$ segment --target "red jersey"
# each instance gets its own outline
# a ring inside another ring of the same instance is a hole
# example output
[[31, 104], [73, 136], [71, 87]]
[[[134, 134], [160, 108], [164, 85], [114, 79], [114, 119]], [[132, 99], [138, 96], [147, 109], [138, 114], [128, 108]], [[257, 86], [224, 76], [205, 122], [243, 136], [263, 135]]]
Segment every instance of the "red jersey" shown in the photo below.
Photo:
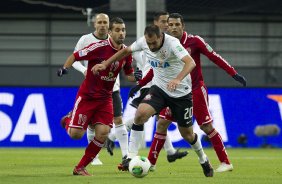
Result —
[[100, 99], [111, 98], [113, 87], [116, 80], [117, 76], [123, 67], [123, 69], [126, 75], [133, 74], [132, 59], [131, 55], [119, 61], [114, 62], [103, 71], [99, 71], [99, 75], [94, 75], [91, 69], [94, 65], [98, 64], [114, 55], [118, 50], [113, 47], [110, 37], [109, 39], [100, 41], [100, 42], [93, 43], [86, 47], [74, 53], [75, 60], [77, 61], [84, 60], [88, 60], [87, 75], [80, 87], [78, 94], [84, 97], [96, 98]]
[[202, 73], [201, 64], [200, 54], [204, 54], [211, 61], [224, 70], [230, 75], [232, 76], [236, 74], [237, 73], [235, 69], [224, 59], [214, 51], [213, 50], [204, 40], [204, 39], [199, 36], [195, 36], [190, 34], [187, 34], [187, 32], [184, 32], [180, 41], [183, 46], [189, 53], [194, 60], [196, 64], [196, 67], [192, 70], [191, 74], [192, 82], [192, 90], [196, 89], [201, 86], [204, 85], [204, 81]]

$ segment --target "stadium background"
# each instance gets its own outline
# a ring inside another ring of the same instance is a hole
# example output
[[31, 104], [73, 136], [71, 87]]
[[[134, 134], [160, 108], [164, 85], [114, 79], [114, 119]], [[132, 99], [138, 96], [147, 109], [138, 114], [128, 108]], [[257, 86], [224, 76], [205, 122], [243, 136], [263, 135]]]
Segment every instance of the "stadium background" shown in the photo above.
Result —
[[[0, 146], [7, 147], [29, 146], [36, 147], [61, 147], [84, 146], [86, 141], [71, 141], [58, 125], [59, 118], [72, 107], [76, 90], [83, 78], [80, 73], [73, 70], [66, 77], [57, 78], [56, 71], [64, 62], [67, 56], [72, 52], [75, 45], [80, 36], [93, 30], [92, 25], [87, 26], [87, 16], [82, 13], [85, 8], [93, 8], [93, 13], [106, 12], [112, 17], [119, 16], [125, 20], [127, 28], [126, 44], [132, 43], [136, 37], [136, 22], [135, 1], [117, 0], [82, 0], [78, 1], [70, 0], [54, 1], [9, 0], [1, 2], [0, 13]], [[246, 146], [238, 143], [239, 136], [245, 134], [248, 139], [248, 147], [258, 147], [266, 143], [278, 147], [282, 147], [282, 140], [281, 135], [265, 138], [255, 136], [254, 130], [257, 125], [276, 124], [281, 130], [282, 116], [282, 56], [282, 2], [277, 0], [264, 1], [260, 0], [231, 1], [217, 0], [212, 1], [204, 0], [199, 1], [185, 0], [147, 0], [147, 23], [152, 22], [153, 11], [165, 10], [171, 12], [178, 12], [184, 15], [186, 30], [190, 33], [200, 35], [221, 55], [242, 74], [247, 78], [249, 88], [241, 88], [239, 84], [203, 56], [203, 71], [206, 83], [210, 90], [210, 95], [219, 95], [227, 134], [226, 144], [233, 147]], [[46, 112], [47, 124], [50, 129], [51, 139], [43, 140], [49, 136], [34, 129], [40, 115], [44, 111]], [[122, 79], [122, 92], [124, 105], [126, 103], [128, 90], [131, 84]], [[21, 115], [28, 106], [30, 110], [25, 121], [21, 119]], [[40, 104], [36, 99], [43, 103], [44, 109], [36, 110], [38, 106], [32, 106], [33, 103]], [[175, 141], [176, 146], [182, 147], [186, 145], [181, 141]], [[30, 127], [23, 131], [18, 131], [17, 127]]]

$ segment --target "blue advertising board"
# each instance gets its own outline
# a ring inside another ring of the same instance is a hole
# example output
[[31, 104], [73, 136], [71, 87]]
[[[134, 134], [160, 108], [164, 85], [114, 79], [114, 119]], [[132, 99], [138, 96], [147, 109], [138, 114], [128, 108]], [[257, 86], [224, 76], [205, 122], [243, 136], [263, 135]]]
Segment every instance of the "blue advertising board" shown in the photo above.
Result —
[[[82, 140], [71, 140], [64, 129], [60, 127], [59, 122], [62, 116], [71, 111], [78, 88], [74, 87], [0, 87], [0, 147], [85, 147], [87, 143], [85, 136]], [[266, 141], [273, 146], [282, 148], [282, 138], [281, 134], [265, 138], [256, 136], [254, 131], [257, 126], [270, 124], [277, 125], [280, 130], [282, 126], [282, 88], [209, 88], [209, 94], [210, 110], [214, 120], [213, 125], [220, 133], [226, 145], [232, 147], [239, 147], [242, 145], [238, 143], [238, 137], [242, 134], [246, 135], [248, 141], [246, 146], [251, 147], [259, 147]], [[172, 123], [169, 129], [168, 133], [175, 147], [190, 147], [187, 143], [183, 141], [177, 129], [176, 123]], [[129, 88], [122, 88], [121, 93], [124, 105], [124, 121], [134, 117], [134, 108], [131, 107], [127, 98]], [[145, 127], [145, 137], [146, 145], [149, 146], [155, 130], [155, 119], [152, 117]], [[194, 121], [194, 129], [201, 138], [204, 134]], [[208, 142], [203, 141], [203, 145], [208, 145]]]

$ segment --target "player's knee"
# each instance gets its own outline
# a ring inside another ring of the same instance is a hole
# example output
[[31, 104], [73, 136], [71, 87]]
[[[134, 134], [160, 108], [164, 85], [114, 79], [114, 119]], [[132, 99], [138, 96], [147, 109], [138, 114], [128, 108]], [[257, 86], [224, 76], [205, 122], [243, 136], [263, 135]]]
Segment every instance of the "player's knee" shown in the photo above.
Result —
[[82, 138], [84, 134], [85, 131], [79, 129], [69, 128], [68, 133], [71, 138], [75, 140], [78, 140]]
[[206, 134], [210, 133], [213, 129], [213, 127], [211, 123], [207, 123], [209, 124], [204, 124], [200, 126], [200, 129], [206, 133]]
[[142, 110], [141, 109], [138, 113], [138, 110], [135, 116], [134, 123], [137, 124], [143, 124], [147, 121], [148, 121], [149, 118], [146, 112]]

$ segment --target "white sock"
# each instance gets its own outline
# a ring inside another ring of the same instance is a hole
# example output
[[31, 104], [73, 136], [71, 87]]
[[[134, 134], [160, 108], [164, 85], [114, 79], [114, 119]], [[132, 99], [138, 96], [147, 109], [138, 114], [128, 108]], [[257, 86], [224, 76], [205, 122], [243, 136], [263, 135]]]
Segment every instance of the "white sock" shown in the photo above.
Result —
[[131, 130], [129, 142], [128, 153], [129, 151], [128, 157], [130, 158], [134, 158], [132, 157], [137, 156], [139, 149], [142, 139], [142, 138], [144, 134], [144, 130], [142, 131]]
[[94, 138], [95, 136], [95, 131], [89, 128], [87, 128], [87, 139], [89, 144]]
[[120, 148], [121, 148], [122, 156], [123, 157], [127, 155], [128, 155], [128, 133], [124, 124], [119, 125], [115, 126], [115, 133], [116, 137], [119, 142]]
[[176, 151], [173, 146], [169, 136], [167, 134], [166, 139], [166, 140], [164, 144], [164, 150], [166, 151], [167, 155], [171, 155], [175, 154]]
[[134, 117], [131, 118], [126, 120], [125, 123], [126, 128], [129, 133], [131, 129], [134, 121]]
[[115, 130], [116, 132], [115, 128], [111, 128], [110, 132], [108, 136], [109, 139], [114, 142], [116, 139], [116, 134]]
[[194, 150], [198, 156], [199, 160], [199, 161], [202, 165], [207, 159], [207, 157], [203, 150], [201, 143], [201, 140], [200, 142], [196, 133], [195, 135], [195, 139], [197, 139], [196, 142], [194, 141], [196, 143], [192, 144], [194, 145], [190, 144], [191, 146]]

